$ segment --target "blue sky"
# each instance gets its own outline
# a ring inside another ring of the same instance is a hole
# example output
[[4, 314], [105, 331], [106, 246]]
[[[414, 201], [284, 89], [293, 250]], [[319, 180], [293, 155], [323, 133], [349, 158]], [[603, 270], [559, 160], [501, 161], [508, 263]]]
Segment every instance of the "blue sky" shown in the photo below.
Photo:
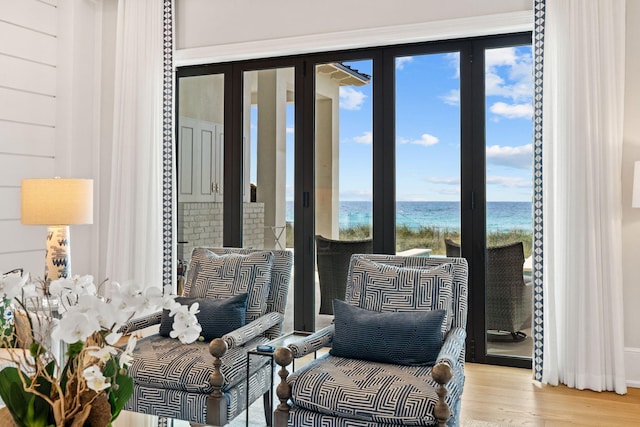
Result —
[[[396, 63], [396, 159], [397, 200], [454, 201], [459, 199], [460, 185], [460, 164], [459, 63], [457, 53], [397, 58]], [[486, 57], [487, 163], [487, 198], [491, 201], [531, 201], [532, 80], [531, 75], [531, 47], [519, 47], [488, 50]], [[340, 140], [341, 157], [340, 176], [340, 200], [371, 200], [371, 85], [356, 88], [346, 87], [341, 90]], [[371, 61], [360, 61], [346, 64], [371, 75]]]
[[[396, 58], [396, 193], [398, 201], [458, 201], [460, 196], [460, 164], [459, 61], [457, 52]], [[531, 201], [532, 123], [532, 59], [530, 46], [490, 49], [486, 54], [486, 109], [487, 201]], [[360, 87], [342, 87], [340, 93], [340, 200], [372, 200], [372, 84]], [[293, 107], [289, 106], [287, 114], [288, 132], [287, 167], [287, 199], [292, 199], [293, 177]], [[372, 61], [344, 62], [356, 70], [372, 76]]]

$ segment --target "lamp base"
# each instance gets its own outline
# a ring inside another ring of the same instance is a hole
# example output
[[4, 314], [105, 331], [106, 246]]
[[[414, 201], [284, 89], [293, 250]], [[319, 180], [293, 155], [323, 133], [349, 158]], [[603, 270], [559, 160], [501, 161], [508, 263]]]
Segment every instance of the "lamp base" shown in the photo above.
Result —
[[46, 283], [61, 278], [67, 278], [71, 277], [70, 251], [70, 241], [69, 226], [49, 226], [47, 236], [45, 262], [45, 273], [44, 278]]

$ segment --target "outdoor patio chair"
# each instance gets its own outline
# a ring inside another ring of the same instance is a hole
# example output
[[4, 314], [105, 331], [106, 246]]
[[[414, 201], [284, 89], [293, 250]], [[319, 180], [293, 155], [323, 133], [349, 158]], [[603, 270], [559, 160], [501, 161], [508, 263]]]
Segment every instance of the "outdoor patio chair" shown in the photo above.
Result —
[[525, 283], [523, 272], [524, 257], [523, 242], [518, 242], [507, 245], [490, 247], [487, 250], [487, 290], [486, 303], [488, 340], [501, 338], [503, 332], [508, 332], [513, 340], [518, 341], [525, 339], [526, 335], [522, 330], [530, 326], [533, 305], [532, 296], [533, 285]]
[[372, 252], [372, 239], [360, 240], [334, 240], [326, 238], [320, 235], [315, 235], [316, 244], [317, 264], [319, 281], [321, 302], [319, 313], [333, 315], [333, 299], [338, 299], [343, 300], [345, 295], [346, 282], [349, 265], [352, 254], [367, 254]]
[[[134, 380], [134, 392], [126, 407], [127, 410], [210, 425], [221, 426], [232, 420], [258, 398], [263, 397], [267, 424], [271, 422], [271, 392], [272, 366], [269, 358], [255, 357], [250, 359], [249, 376], [247, 380], [247, 351], [278, 337], [281, 333], [292, 269], [293, 253], [286, 250], [261, 250], [218, 248], [195, 248], [188, 269], [183, 295], [201, 300], [199, 318], [203, 328], [203, 337], [211, 327], [228, 327], [228, 324], [244, 325], [209, 341], [182, 344], [179, 340], [155, 334], [138, 341], [129, 373]], [[205, 312], [206, 301], [216, 300], [233, 301], [246, 294], [246, 311], [240, 310], [245, 317], [246, 324], [239, 319], [234, 306], [222, 316], [219, 312]], [[127, 330], [132, 331], [159, 323], [161, 333], [165, 324], [162, 313], [155, 314], [130, 322]], [[246, 396], [248, 383], [250, 384], [248, 402]]]
[[445, 239], [446, 255], [448, 257], [460, 257], [461, 255], [461, 249], [459, 244], [450, 239]]
[[[523, 242], [516, 242], [507, 245], [497, 246], [487, 248], [487, 279], [486, 302], [486, 317], [487, 337], [490, 341], [504, 338], [505, 334], [515, 341], [520, 341], [527, 336], [522, 330], [530, 326], [532, 311], [532, 293], [533, 287], [530, 280], [526, 282], [523, 275], [524, 255]], [[447, 256], [460, 256], [460, 244], [445, 238]]]
[[[409, 257], [371, 254], [353, 256], [348, 275], [345, 301], [334, 300], [335, 323], [297, 342], [276, 350], [275, 360], [282, 368], [279, 372], [281, 379], [277, 392], [280, 403], [274, 414], [275, 426], [328, 426], [377, 427], [397, 425], [438, 426], [457, 426], [460, 418], [460, 404], [464, 381], [465, 346], [467, 310], [467, 261], [462, 258]], [[289, 374], [286, 368], [292, 361], [330, 345], [330, 352]]]

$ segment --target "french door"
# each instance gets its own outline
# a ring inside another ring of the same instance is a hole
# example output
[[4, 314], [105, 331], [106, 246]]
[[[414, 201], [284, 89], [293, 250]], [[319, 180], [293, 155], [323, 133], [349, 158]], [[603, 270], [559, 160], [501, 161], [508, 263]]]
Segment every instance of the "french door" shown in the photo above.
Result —
[[[364, 49], [179, 68], [177, 72], [179, 97], [177, 134], [178, 188], [189, 188], [184, 179], [194, 182], [184, 165], [197, 165], [199, 171], [215, 170], [223, 179], [218, 185], [200, 178], [199, 187], [219, 193], [214, 210], [222, 220], [210, 241], [225, 245], [273, 249], [287, 248], [294, 251], [293, 319], [285, 328], [312, 331], [330, 322], [330, 315], [319, 311], [319, 286], [316, 265], [316, 235], [336, 240], [370, 240], [373, 253], [447, 256], [446, 240], [457, 246], [470, 265], [467, 358], [480, 362], [530, 367], [530, 352], [523, 346], [528, 337], [525, 318], [514, 330], [493, 330], [489, 302], [491, 278], [501, 275], [490, 261], [493, 247], [508, 244], [510, 239], [522, 243], [524, 256], [530, 254], [531, 218], [525, 213], [531, 207], [531, 62], [531, 34], [512, 35]], [[212, 148], [196, 152], [194, 114], [219, 127], [198, 131]], [[190, 198], [179, 194], [179, 226], [195, 222], [187, 216]], [[185, 112], [194, 105], [203, 110], [220, 110], [221, 115]], [[192, 89], [196, 78], [208, 88]], [[497, 305], [507, 310], [512, 302], [507, 299]], [[519, 297], [520, 309], [532, 303]], [[185, 230], [178, 230], [186, 248]], [[520, 277], [528, 272], [520, 265]], [[182, 142], [192, 137], [191, 146]]]

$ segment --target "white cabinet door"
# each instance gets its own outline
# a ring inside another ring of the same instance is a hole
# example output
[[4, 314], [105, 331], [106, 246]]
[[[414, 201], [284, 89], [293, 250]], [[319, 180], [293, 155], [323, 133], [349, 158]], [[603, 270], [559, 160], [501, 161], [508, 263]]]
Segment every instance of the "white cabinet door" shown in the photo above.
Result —
[[181, 117], [179, 121], [178, 162], [178, 185], [180, 202], [223, 202], [223, 140], [222, 125], [196, 119]]

